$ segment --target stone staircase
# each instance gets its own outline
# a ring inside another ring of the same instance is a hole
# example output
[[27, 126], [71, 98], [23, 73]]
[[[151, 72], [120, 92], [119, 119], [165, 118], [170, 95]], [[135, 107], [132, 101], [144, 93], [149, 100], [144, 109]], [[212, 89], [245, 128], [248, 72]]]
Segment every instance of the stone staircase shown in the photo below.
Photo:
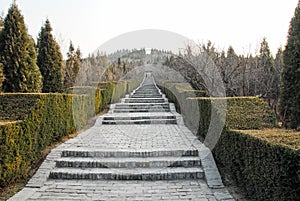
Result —
[[[153, 147], [150, 149], [140, 148], [142, 149], [112, 149], [85, 148], [72, 148], [63, 150], [61, 157], [55, 161], [55, 168], [50, 171], [50, 179], [61, 179], [68, 180], [70, 179], [79, 180], [157, 180], [200, 179], [204, 178], [204, 173], [199, 155], [199, 151], [194, 147], [184, 148], [169, 148]], [[151, 126], [168, 124], [171, 125], [182, 125], [182, 118], [175, 110], [174, 104], [168, 102], [168, 101], [156, 85], [152, 76], [148, 73], [145, 77], [143, 82], [138, 88], [121, 100], [122, 103], [112, 104], [108, 113], [104, 115], [95, 123], [99, 125], [99, 129], [104, 126], [117, 126], [119, 125], [138, 126], [134, 124], [147, 125], [151, 130]]]
[[177, 124], [182, 122], [181, 116], [177, 114], [175, 108], [174, 104], [168, 102], [168, 100], [165, 96], [156, 85], [153, 77], [149, 74], [144, 80], [142, 84], [130, 94], [125, 97], [126, 98], [121, 99], [121, 103], [111, 105], [111, 108], [107, 115], [104, 116], [102, 120], [102, 124]]
[[91, 151], [82, 152], [78, 151], [64, 151], [61, 159], [56, 160], [56, 168], [50, 174], [50, 178], [55, 179], [86, 179], [97, 180], [101, 179], [106, 180], [151, 180], [192, 179], [203, 178], [204, 174], [201, 168], [201, 164], [196, 150], [180, 150], [164, 151], [162, 150], [137, 152], [125, 151], [106, 151], [95, 150]]

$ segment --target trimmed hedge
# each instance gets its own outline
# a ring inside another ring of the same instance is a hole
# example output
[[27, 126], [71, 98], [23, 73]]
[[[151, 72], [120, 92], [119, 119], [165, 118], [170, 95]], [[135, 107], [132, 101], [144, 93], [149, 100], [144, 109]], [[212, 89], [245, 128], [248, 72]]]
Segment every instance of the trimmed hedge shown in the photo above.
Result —
[[122, 97], [125, 97], [125, 95], [130, 93], [131, 92], [139, 86], [140, 82], [139, 80], [121, 80], [123, 81], [114, 82], [114, 91], [113, 93], [111, 102], [114, 103], [119, 102]]
[[[5, 186], [21, 178], [26, 178], [28, 174], [29, 169], [32, 162], [39, 158], [41, 153], [44, 148], [65, 135], [73, 132], [77, 129], [81, 128], [86, 124], [87, 120], [86, 107], [88, 100], [87, 96], [80, 96], [57, 94], [23, 94], [27, 99], [31, 99], [30, 103], [35, 101], [36, 103], [31, 109], [29, 114], [22, 121], [0, 125], [0, 186]], [[7, 99], [6, 95], [13, 100], [19, 98], [22, 94], [1, 94], [0, 99]], [[8, 103], [12, 105], [13, 103]]]
[[135, 89], [141, 84], [141, 80], [126, 80], [127, 85], [126, 94], [129, 94], [130, 93]]
[[[288, 146], [283, 145], [279, 143], [274, 143], [272, 137], [268, 140], [260, 138], [247, 134], [247, 131], [240, 132], [227, 130], [229, 131], [223, 132], [219, 141], [213, 152], [218, 165], [224, 174], [230, 173], [230, 174], [237, 183], [246, 190], [248, 196], [254, 200], [260, 200], [264, 201], [269, 200], [283, 201], [287, 200], [294, 201], [299, 200], [300, 196], [300, 149], [294, 149]], [[298, 148], [300, 143], [298, 140]]]
[[24, 94], [20, 93], [4, 94], [0, 94], [0, 121], [4, 121], [0, 126], [0, 187], [3, 187], [21, 178], [27, 178], [32, 163], [38, 159], [45, 148], [62, 137], [75, 131], [86, 125], [88, 119], [101, 111], [111, 103], [113, 93], [114, 95], [114, 100], [117, 101], [128, 92], [137, 87], [140, 81], [130, 81], [124, 81], [119, 84], [108, 82], [98, 83], [98, 86], [94, 86], [75, 87], [68, 89], [68, 92], [73, 94]]
[[25, 119], [23, 118], [30, 113], [30, 108], [31, 108], [35, 105], [37, 100], [40, 96], [38, 94], [10, 93], [6, 93], [5, 95], [1, 94], [0, 95], [0, 121], [12, 121]]
[[[276, 121], [275, 115], [264, 101], [255, 97], [237, 97], [215, 98], [206, 97], [208, 94], [204, 91], [192, 90], [190, 85], [186, 83], [172, 83], [159, 81], [159, 86], [171, 102], [175, 103], [176, 108], [179, 113], [181, 113], [187, 126], [192, 132], [196, 134], [196, 132], [202, 141], [206, 136], [211, 120], [211, 113], [212, 109], [218, 114], [213, 118], [218, 118], [220, 119], [222, 112], [226, 113], [225, 127], [228, 129], [254, 129], [271, 128], [275, 127]], [[221, 111], [219, 108], [212, 108], [212, 100], [217, 105], [227, 104], [226, 111]], [[203, 97], [196, 97], [201, 96]]]
[[[131, 92], [140, 85], [140, 81], [138, 80], [121, 80], [123, 81], [113, 82], [102, 82], [98, 83], [97, 88], [98, 86], [101, 90], [101, 93], [104, 106], [105, 105], [109, 105], [107, 104], [119, 102], [122, 97], [125, 97], [125, 95]], [[110, 94], [110, 96], [107, 95]]]
[[[75, 86], [77, 87], [72, 87], [68, 89], [67, 93], [72, 94], [82, 95], [86, 95], [90, 98], [89, 99], [87, 107], [87, 114], [88, 118], [92, 117], [96, 114], [98, 114], [101, 110], [103, 108], [102, 103], [101, 89], [97, 87], [87, 86]], [[108, 93], [107, 96], [110, 96]], [[109, 93], [111, 93], [112, 89]]]
[[109, 82], [102, 82], [100, 83], [99, 83], [98, 87], [102, 90], [100, 91], [101, 95], [102, 102], [101, 106], [101, 110], [105, 109], [111, 102], [112, 95], [114, 90], [115, 86], [113, 83]]
[[[226, 118], [225, 125], [226, 129], [255, 129], [272, 128], [276, 126], [276, 119], [274, 115], [271, 110], [264, 101], [258, 98], [254, 97], [240, 97], [218, 98], [205, 98], [188, 98], [185, 103], [188, 105], [196, 106], [200, 112], [198, 135], [202, 138], [205, 138], [210, 124], [211, 119], [212, 103], [213, 101], [218, 107], [218, 104], [227, 104], [226, 110]], [[213, 118], [221, 118], [218, 115]], [[188, 114], [185, 114], [186, 117], [189, 118]], [[218, 110], [218, 108], [213, 108], [214, 110]]]
[[207, 95], [206, 91], [194, 90], [189, 83], [174, 83], [166, 81], [157, 81], [158, 86], [164, 94], [168, 97], [169, 101], [175, 104], [177, 111], [177, 112], [182, 113], [181, 111], [185, 109], [180, 108], [185, 106], [186, 98], [189, 97], [206, 97]]
[[114, 89], [111, 102], [114, 103], [119, 102], [120, 98], [125, 96], [125, 95], [127, 91], [127, 85], [126, 81], [121, 81], [117, 82], [114, 82]]
[[[217, 108], [212, 108], [212, 102], [223, 104], [225, 99], [227, 105], [225, 127], [218, 142], [213, 151], [218, 167], [222, 170], [223, 175], [230, 174], [239, 185], [245, 189], [251, 199], [256, 200], [274, 200], [278, 201], [283, 200], [299, 200], [300, 194], [300, 135], [290, 135], [274, 134], [275, 130], [270, 131], [269, 138], [263, 129], [276, 127], [276, 118], [270, 109], [264, 101], [255, 97], [210, 98], [206, 97], [194, 97], [197, 96], [207, 96], [206, 92], [201, 94], [192, 93], [192, 94], [182, 92], [183, 84], [171, 83], [164, 82], [160, 87], [167, 96], [176, 106], [184, 117], [185, 124], [202, 140], [205, 138], [210, 124], [211, 118], [215, 118], [216, 122], [221, 119], [221, 111]], [[212, 109], [216, 112], [216, 116], [211, 117], [211, 113]], [[244, 131], [232, 131], [232, 129], [239, 129]]]

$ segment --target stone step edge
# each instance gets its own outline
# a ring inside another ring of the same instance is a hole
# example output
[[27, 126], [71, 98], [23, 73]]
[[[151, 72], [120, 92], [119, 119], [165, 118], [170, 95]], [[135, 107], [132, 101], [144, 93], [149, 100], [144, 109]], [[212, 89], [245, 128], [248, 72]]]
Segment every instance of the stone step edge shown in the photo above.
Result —
[[73, 149], [65, 149], [64, 151], [63, 149], [61, 156], [64, 157], [99, 157], [104, 158], [115, 157], [119, 158], [120, 157], [176, 157], [195, 156], [199, 156], [199, 151], [195, 149], [193, 150], [145, 150], [141, 151], [127, 150], [99, 150], [95, 149], [95, 150], [74, 149]]
[[116, 103], [113, 105], [118, 106], [151, 106], [149, 105], [154, 106], [169, 106], [170, 103]]
[[144, 120], [103, 120], [102, 123], [103, 125], [107, 124], [111, 125], [120, 124], [120, 125], [127, 124], [177, 124], [177, 120], [175, 119], [148, 119]]
[[114, 107], [116, 108], [114, 109], [155, 109], [168, 108], [171, 106], [167, 105], [118, 105]]
[[204, 173], [202, 168], [184, 168], [180, 167], [181, 168], [137, 168], [129, 169], [125, 168], [121, 169], [121, 168], [116, 169], [112, 168], [95, 168], [97, 169], [89, 168], [84, 169], [70, 168], [63, 168], [55, 169], [50, 172], [49, 179], [72, 179], [103, 180], [164, 180], [187, 179], [204, 179]]
[[129, 117], [123, 116], [125, 117], [119, 116], [109, 116], [103, 117], [103, 120], [176, 120], [176, 116], [175, 115], [171, 116], [171, 115], [169, 116], [130, 116], [132, 117], [128, 116]]
[[155, 106], [149, 105], [150, 106], [145, 105], [139, 106], [134, 106], [136, 105], [130, 106], [125, 105], [123, 106], [115, 106], [114, 110], [115, 109], [168, 109], [171, 107], [169, 106], [158, 106], [160, 105]]
[[130, 113], [147, 113], [145, 112], [152, 113], [150, 112], [160, 113], [171, 112], [171, 110], [166, 109], [164, 110], [115, 110], [112, 112], [117, 113], [125, 113], [123, 114]]
[[201, 162], [199, 157], [171, 157], [167, 158], [163, 157], [149, 158], [90, 158], [68, 157], [64, 157], [56, 160], [55, 159], [56, 167], [60, 168], [64, 167], [83, 168], [142, 168], [175, 167], [201, 167]]

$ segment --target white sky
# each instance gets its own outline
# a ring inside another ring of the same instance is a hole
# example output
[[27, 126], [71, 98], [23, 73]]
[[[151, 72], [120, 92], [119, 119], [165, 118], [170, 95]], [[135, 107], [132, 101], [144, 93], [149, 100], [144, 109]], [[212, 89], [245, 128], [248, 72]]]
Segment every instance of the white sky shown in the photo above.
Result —
[[[280, 45], [285, 46], [290, 21], [294, 13], [298, 0], [17, 0], [19, 8], [24, 16], [29, 33], [36, 39], [44, 21], [48, 17], [54, 30], [54, 34], [61, 45], [64, 55], [68, 47], [70, 39], [75, 46], [79, 46], [85, 57], [107, 41], [123, 33], [144, 29], [160, 29], [175, 32], [191, 39], [197, 42], [205, 42], [210, 39], [218, 49], [227, 49], [230, 44], [239, 54], [248, 53], [250, 48], [252, 53], [254, 53], [263, 36], [267, 37], [272, 52], [275, 54]], [[12, 0], [0, 0], [0, 10], [6, 14]]]

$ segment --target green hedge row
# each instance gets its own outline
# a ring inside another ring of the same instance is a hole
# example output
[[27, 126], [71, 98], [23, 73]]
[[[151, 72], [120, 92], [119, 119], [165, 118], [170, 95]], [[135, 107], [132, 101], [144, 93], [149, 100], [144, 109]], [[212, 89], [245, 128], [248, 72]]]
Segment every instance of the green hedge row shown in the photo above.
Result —
[[0, 94], [0, 112], [1, 116], [0, 123], [0, 186], [3, 187], [21, 178], [26, 178], [30, 169], [32, 163], [40, 157], [43, 149], [62, 137], [75, 131], [86, 125], [87, 119], [98, 113], [108, 106], [111, 102], [114, 93], [114, 101], [119, 100], [128, 91], [137, 87], [140, 82], [128, 80], [130, 81], [124, 81], [120, 84], [108, 82], [98, 83], [98, 86], [94, 86], [75, 87], [68, 89], [68, 94], [23, 94], [19, 93], [7, 94]]
[[113, 93], [111, 102], [114, 103], [119, 102], [121, 97], [124, 97], [127, 92], [127, 82], [125, 81], [118, 81], [120, 82], [115, 82], [114, 84], [115, 88], [114, 86], [114, 91]]
[[[221, 109], [227, 108], [224, 112], [226, 115], [225, 125], [226, 129], [255, 129], [272, 128], [276, 126], [276, 120], [274, 115], [271, 110], [264, 101], [258, 98], [254, 97], [213, 98], [189, 98], [186, 100], [186, 104], [198, 107], [199, 113], [198, 135], [202, 138], [205, 138], [210, 125], [211, 119], [211, 115], [212, 111], [216, 111], [214, 118], [222, 118], [222, 115], [217, 115], [222, 113], [224, 111], [218, 111], [218, 107], [223, 108]], [[227, 107], [223, 107], [224, 103]], [[215, 106], [212, 109], [212, 104]], [[190, 118], [186, 113], [187, 118]]]
[[[104, 105], [107, 104], [119, 102], [122, 97], [131, 92], [136, 88], [138, 87], [141, 81], [139, 80], [121, 80], [123, 81], [113, 82], [105, 82], [93, 83], [93, 86], [101, 89], [102, 98], [104, 101]], [[106, 92], [111, 92], [109, 91], [113, 91], [111, 95], [112, 96], [107, 96]], [[110, 97], [108, 100], [107, 97]]]
[[89, 97], [87, 107], [87, 117], [89, 118], [94, 116], [94, 115], [99, 113], [103, 107], [102, 104], [102, 100], [101, 91], [104, 91], [97, 87], [85, 86], [81, 87], [77, 86], [79, 87], [72, 87], [67, 90], [67, 93], [72, 94], [82, 95], [86, 95]]
[[185, 103], [187, 98], [190, 97], [207, 97], [208, 95], [206, 91], [196, 90], [194, 90], [190, 84], [186, 83], [176, 83], [165, 81], [157, 81], [158, 86], [164, 94], [168, 97], [169, 101], [174, 103], [178, 112], [180, 113], [186, 109], [181, 108], [184, 107], [185, 107]]
[[[276, 138], [276, 143], [271, 143], [268, 141], [243, 133], [230, 130], [233, 129], [238, 129], [242, 130], [257, 129], [257, 130], [276, 127], [276, 120], [274, 114], [263, 100], [253, 97], [214, 98], [207, 98], [205, 93], [190, 96], [188, 93], [183, 93], [183, 84], [169, 83], [165, 82], [159, 86], [167, 96], [179, 109], [184, 118], [186, 125], [203, 140], [205, 137], [212, 118], [218, 122], [222, 116], [222, 112], [226, 113], [225, 127], [217, 144], [213, 151], [218, 165], [225, 174], [229, 173], [240, 186], [244, 187], [250, 198], [254, 200], [299, 200], [300, 194], [300, 151], [278, 143], [281, 139]], [[227, 107], [226, 111], [220, 111], [218, 106], [226, 103]], [[216, 111], [216, 115], [211, 117], [211, 110]], [[212, 109], [212, 104], [217, 106]], [[293, 142], [300, 138], [293, 139]], [[203, 97], [194, 97], [199, 95]]]
[[37, 100], [40, 96], [37, 94], [31, 94], [17, 93], [9, 94], [9, 93], [4, 95], [0, 93], [0, 121], [12, 121], [25, 119], [23, 118], [30, 113], [30, 108], [31, 108], [35, 105]]
[[219, 141], [213, 152], [218, 165], [223, 171], [224, 174], [229, 173], [238, 184], [245, 189], [251, 199], [265, 201], [270, 200], [283, 201], [287, 200], [292, 201], [298, 201], [300, 197], [300, 150], [293, 149], [289, 147], [269, 142], [244, 133], [227, 130], [229, 131], [223, 132]]
[[114, 83], [115, 85], [114, 91], [112, 97], [112, 101], [110, 102], [114, 103], [119, 102], [121, 98], [125, 96], [125, 95], [130, 93], [131, 92], [139, 86], [140, 82], [139, 80], [125, 80], [127, 81], [122, 80], [124, 81], [119, 81]]
[[[64, 135], [74, 132], [76, 129], [81, 128], [86, 124], [87, 120], [86, 107], [88, 100], [87, 96], [64, 95], [60, 94], [24, 94], [25, 97], [37, 102], [31, 109], [29, 114], [21, 121], [13, 123], [0, 124], [0, 186], [5, 186], [20, 178], [26, 178], [30, 167], [31, 163], [39, 158], [41, 153], [44, 148]], [[19, 98], [21, 94], [13, 94], [9, 94], [9, 96], [12, 100]], [[0, 99], [5, 97], [7, 94], [1, 94]]]
[[[190, 85], [185, 83], [158, 82], [161, 89], [166, 95], [170, 101], [174, 103], [178, 112], [181, 113], [187, 126], [202, 139], [205, 139], [211, 120], [211, 112], [215, 111], [216, 116], [213, 117], [221, 119], [224, 112], [226, 115], [225, 125], [227, 129], [258, 129], [275, 127], [276, 119], [270, 108], [268, 106], [263, 100], [255, 97], [238, 97], [216, 98], [211, 98], [207, 97], [207, 93], [203, 91], [192, 90]], [[212, 102], [215, 107], [212, 108]], [[226, 111], [222, 110], [226, 108]]]

